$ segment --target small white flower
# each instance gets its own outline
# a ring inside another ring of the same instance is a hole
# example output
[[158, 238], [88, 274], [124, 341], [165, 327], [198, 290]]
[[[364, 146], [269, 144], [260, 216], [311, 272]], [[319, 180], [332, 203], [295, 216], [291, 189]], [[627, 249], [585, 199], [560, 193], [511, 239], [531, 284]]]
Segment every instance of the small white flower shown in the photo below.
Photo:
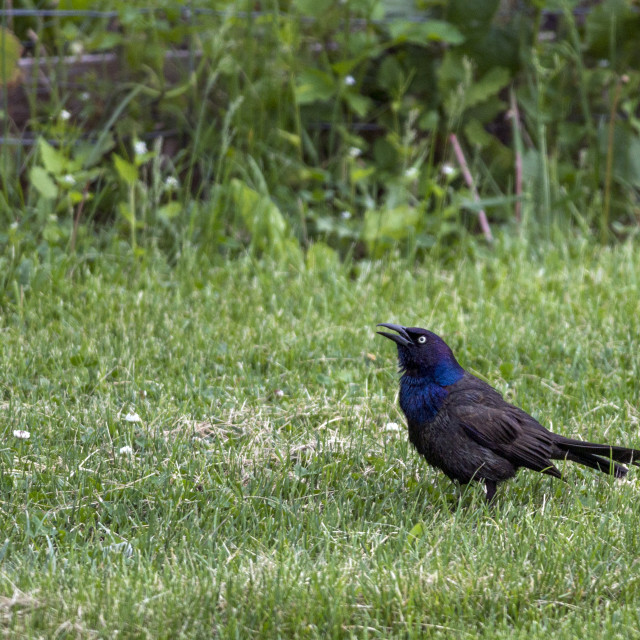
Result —
[[397, 432], [401, 430], [401, 429], [400, 425], [394, 422], [390, 422], [385, 425], [384, 429], [388, 432]]
[[344, 79], [344, 81], [345, 85], [350, 86], [352, 86], [356, 84], [356, 82], [355, 78], [351, 75], [347, 75]]
[[76, 182], [76, 180], [72, 174], [65, 174], [61, 179], [61, 181], [65, 184], [70, 185], [74, 185]]
[[419, 172], [417, 167], [409, 167], [405, 172], [405, 177], [412, 180], [416, 178], [417, 178]]
[[70, 48], [72, 54], [76, 56], [80, 56], [84, 52], [84, 48], [82, 42], [78, 41], [75, 41], [71, 43]]
[[442, 165], [441, 170], [442, 174], [446, 176], [450, 176], [454, 175], [456, 171], [454, 167], [451, 165], [447, 163], [446, 163]]
[[140, 140], [136, 140], [134, 144], [134, 153], [138, 156], [146, 154], [149, 151], [145, 142]]
[[358, 157], [362, 154], [362, 150], [359, 148], [354, 146], [349, 148], [349, 154], [352, 158], [356, 158]]
[[91, 96], [89, 92], [85, 91], [80, 94], [80, 97], [82, 101], [87, 102], [90, 98]]
[[13, 430], [13, 436], [18, 439], [22, 439], [25, 440], [30, 438], [30, 432], [29, 432], [25, 430]]
[[342, 219], [347, 220], [351, 218], [351, 212], [347, 210], [343, 210], [340, 215]]
[[174, 176], [168, 176], [165, 180], [165, 187], [169, 190], [177, 189], [180, 185], [179, 180]]
[[141, 418], [140, 417], [137, 413], [133, 412], [129, 412], [125, 417], [124, 420], [128, 422], [141, 422]]
[[68, 110], [64, 109], [60, 111], [60, 119], [64, 121], [68, 121], [70, 119], [71, 115], [71, 114]]
[[285, 395], [283, 390], [281, 389], [276, 389], [274, 392], [274, 396], [278, 398], [282, 398]]
[[131, 455], [133, 454], [133, 450], [131, 446], [127, 445], [120, 448], [119, 453], [121, 455]]

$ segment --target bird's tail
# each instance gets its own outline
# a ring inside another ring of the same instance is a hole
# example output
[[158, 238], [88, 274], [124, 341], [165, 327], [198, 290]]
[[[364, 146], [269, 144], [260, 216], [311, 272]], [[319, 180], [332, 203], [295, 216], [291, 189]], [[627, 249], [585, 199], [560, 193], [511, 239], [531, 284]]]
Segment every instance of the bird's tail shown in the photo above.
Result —
[[573, 461], [621, 478], [627, 474], [627, 468], [617, 463], [634, 464], [640, 466], [640, 450], [611, 445], [586, 442], [567, 438], [561, 438], [556, 443], [561, 450], [566, 453], [566, 458]]

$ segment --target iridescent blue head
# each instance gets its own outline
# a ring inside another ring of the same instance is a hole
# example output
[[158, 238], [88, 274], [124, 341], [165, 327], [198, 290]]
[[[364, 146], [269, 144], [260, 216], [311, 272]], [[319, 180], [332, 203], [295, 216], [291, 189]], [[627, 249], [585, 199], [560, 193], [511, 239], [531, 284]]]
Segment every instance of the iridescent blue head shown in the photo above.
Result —
[[376, 325], [393, 330], [395, 334], [379, 331], [379, 334], [392, 340], [397, 344], [399, 367], [404, 374], [415, 378], [423, 378], [427, 381], [443, 386], [447, 386], [456, 383], [464, 374], [464, 369], [460, 366], [448, 345], [437, 335], [427, 330], [415, 327], [411, 328], [389, 323], [383, 323]]

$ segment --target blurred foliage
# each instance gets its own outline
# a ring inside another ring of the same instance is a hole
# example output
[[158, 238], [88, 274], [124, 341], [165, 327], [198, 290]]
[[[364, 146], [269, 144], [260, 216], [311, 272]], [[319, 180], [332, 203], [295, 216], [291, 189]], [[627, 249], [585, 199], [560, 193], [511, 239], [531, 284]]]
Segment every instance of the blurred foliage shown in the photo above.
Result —
[[[477, 204], [450, 149], [449, 134], [457, 134], [491, 224], [514, 224], [514, 199], [521, 202], [524, 230], [534, 238], [558, 227], [568, 233], [598, 233], [603, 242], [635, 231], [640, 213], [640, 122], [638, 115], [640, 12], [632, 0], [593, 2], [466, 0], [282, 0], [277, 4], [238, 2], [96, 2], [61, 0], [52, 15], [3, 16], [3, 77], [15, 79], [15, 60], [7, 47], [17, 39], [47, 71], [46, 99], [25, 79], [21, 87], [31, 109], [26, 130], [37, 142], [32, 148], [2, 145], [0, 218], [13, 232], [0, 231], [0, 244], [15, 254], [17, 236], [30, 246], [65, 251], [125, 240], [136, 253], [155, 245], [177, 256], [187, 245], [224, 254], [242, 249], [298, 261], [301, 247], [320, 241], [342, 254], [379, 256], [397, 248], [410, 256], [438, 245], [451, 245], [477, 230]], [[116, 52], [116, 69], [73, 79], [73, 64], [48, 64], [52, 53], [81, 59], [82, 55]], [[4, 138], [24, 134], [11, 118], [5, 90]], [[522, 187], [516, 187], [517, 153], [521, 157]], [[31, 2], [15, 2], [14, 8], [35, 8]]]

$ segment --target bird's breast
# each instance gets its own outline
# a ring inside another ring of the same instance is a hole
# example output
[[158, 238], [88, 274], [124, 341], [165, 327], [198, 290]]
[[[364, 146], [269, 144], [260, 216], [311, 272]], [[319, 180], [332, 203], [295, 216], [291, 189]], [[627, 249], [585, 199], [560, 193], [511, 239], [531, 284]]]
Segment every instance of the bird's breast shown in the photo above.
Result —
[[407, 419], [410, 423], [421, 424], [432, 421], [438, 413], [444, 403], [447, 396], [447, 391], [444, 387], [425, 379], [404, 375], [401, 380], [399, 400], [401, 408]]

